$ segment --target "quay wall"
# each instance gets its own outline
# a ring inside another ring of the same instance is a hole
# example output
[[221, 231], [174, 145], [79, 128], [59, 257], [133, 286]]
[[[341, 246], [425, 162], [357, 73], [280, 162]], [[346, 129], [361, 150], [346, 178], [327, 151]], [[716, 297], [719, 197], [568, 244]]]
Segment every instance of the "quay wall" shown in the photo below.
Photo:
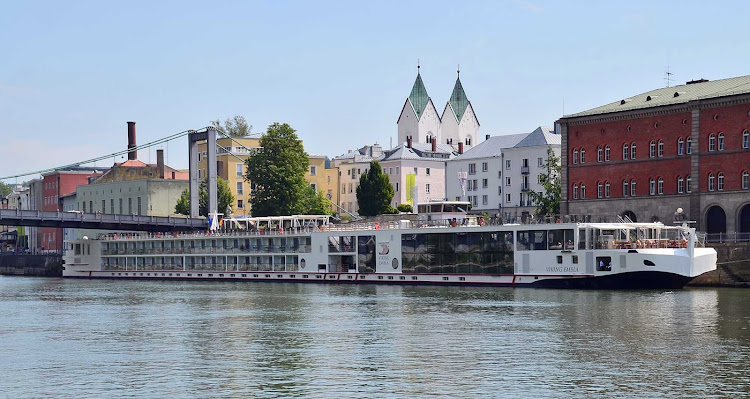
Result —
[[15, 275], [26, 276], [49, 277], [62, 277], [62, 255], [26, 255], [4, 254], [0, 256], [0, 275]]
[[717, 251], [717, 269], [713, 271], [697, 277], [688, 285], [693, 286], [714, 286], [737, 287], [750, 287], [750, 243], [715, 243], [708, 245]]

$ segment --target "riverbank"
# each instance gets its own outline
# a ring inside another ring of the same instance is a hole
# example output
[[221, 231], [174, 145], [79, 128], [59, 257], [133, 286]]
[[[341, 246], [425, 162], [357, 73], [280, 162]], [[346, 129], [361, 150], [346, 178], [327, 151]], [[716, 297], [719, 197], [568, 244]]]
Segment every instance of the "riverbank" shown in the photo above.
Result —
[[61, 255], [0, 255], [0, 275], [17, 275], [43, 277], [62, 277], [62, 259]]

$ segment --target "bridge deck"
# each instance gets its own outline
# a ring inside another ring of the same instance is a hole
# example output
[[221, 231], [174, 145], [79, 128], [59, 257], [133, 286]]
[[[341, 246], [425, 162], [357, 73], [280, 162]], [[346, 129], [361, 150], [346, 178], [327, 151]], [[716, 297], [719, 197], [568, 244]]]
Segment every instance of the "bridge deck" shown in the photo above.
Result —
[[200, 230], [205, 230], [208, 226], [206, 219], [149, 216], [129, 215], [82, 213], [28, 210], [4, 209], [0, 212], [0, 225], [17, 226], [25, 226], [92, 229], [105, 230], [148, 231], [158, 232]]

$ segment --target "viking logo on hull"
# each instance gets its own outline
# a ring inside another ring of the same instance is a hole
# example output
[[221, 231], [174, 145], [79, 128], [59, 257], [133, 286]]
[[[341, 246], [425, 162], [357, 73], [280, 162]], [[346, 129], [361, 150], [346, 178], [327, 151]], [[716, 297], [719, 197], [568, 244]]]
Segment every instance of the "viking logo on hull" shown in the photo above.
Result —
[[385, 244], [381, 243], [381, 248], [379, 252], [380, 255], [385, 255], [389, 254], [389, 248], [388, 244]]

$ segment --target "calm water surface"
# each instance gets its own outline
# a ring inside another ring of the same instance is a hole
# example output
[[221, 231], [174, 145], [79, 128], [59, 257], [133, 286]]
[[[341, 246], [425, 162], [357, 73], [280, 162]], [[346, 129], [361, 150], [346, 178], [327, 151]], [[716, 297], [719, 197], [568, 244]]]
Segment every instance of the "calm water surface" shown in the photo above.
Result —
[[677, 291], [634, 291], [628, 292], [446, 287], [407, 287], [261, 283], [65, 280], [0, 276], [0, 398], [239, 397], [315, 397], [340, 398], [409, 397], [750, 397], [750, 289], [692, 289]]

